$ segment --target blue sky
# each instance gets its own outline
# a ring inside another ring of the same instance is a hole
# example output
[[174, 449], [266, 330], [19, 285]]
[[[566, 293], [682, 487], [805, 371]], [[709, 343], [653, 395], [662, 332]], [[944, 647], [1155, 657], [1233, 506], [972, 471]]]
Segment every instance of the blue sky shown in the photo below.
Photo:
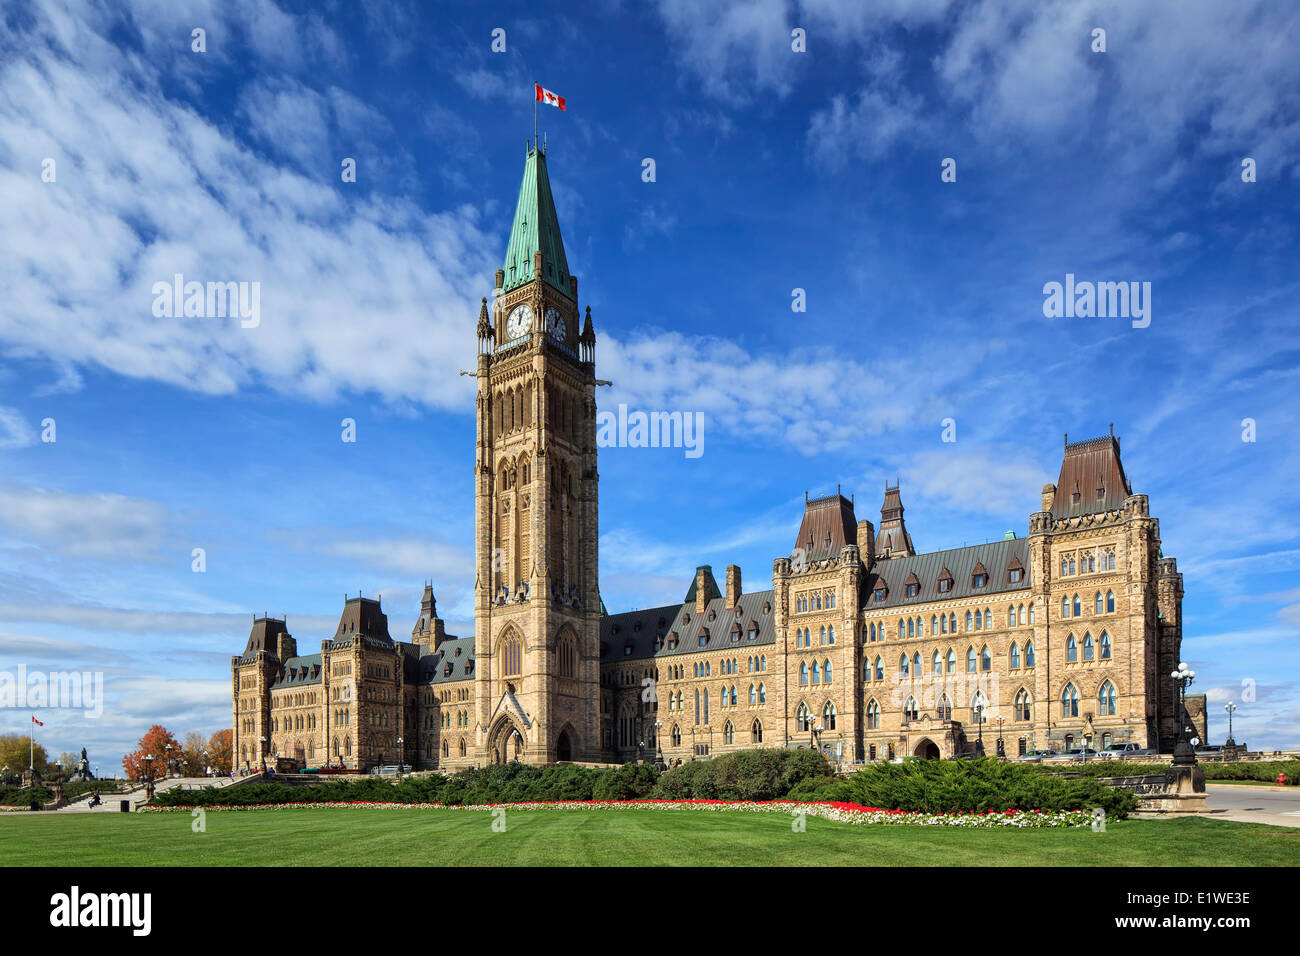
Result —
[[[595, 321], [602, 405], [704, 412], [705, 454], [688, 460], [679, 448], [601, 451], [601, 584], [611, 611], [681, 600], [696, 564], [741, 564], [747, 590], [770, 586], [771, 560], [792, 548], [805, 492], [855, 494], [859, 517], [878, 519], [884, 481], [899, 477], [911, 535], [923, 552], [1024, 532], [1043, 483], [1056, 480], [1063, 440], [1117, 432], [1133, 489], [1146, 495], [1186, 581], [1184, 654], [1211, 700], [1212, 738], [1222, 738], [1222, 703], [1237, 700], [1236, 736], [1258, 746], [1295, 746], [1300, 726], [1300, 545], [1297, 539], [1297, 186], [1300, 179], [1300, 10], [1278, 3], [1097, 3], [803, 2], [532, 4], [60, 2], [0, 5], [0, 668], [103, 670], [104, 716], [48, 709], [43, 741], [54, 754], [84, 746], [106, 768], [153, 722], [208, 733], [229, 725], [229, 656], [242, 650], [253, 612], [285, 613], [304, 653], [332, 632], [345, 593], [382, 594], [394, 637], [410, 633], [423, 580], [432, 577], [449, 631], [470, 633], [473, 401], [474, 320], [502, 258], [533, 117], [533, 80], [567, 97], [567, 112], [541, 112], [567, 258]], [[216, 318], [155, 318], [151, 286], [175, 275], [261, 283], [261, 325]], [[1043, 285], [1066, 277], [1152, 283], [1152, 321], [1043, 317]], [[27, 711], [8, 710], [3, 731], [25, 732]], [[357, 443], [340, 441], [342, 418], [357, 420]], [[206, 549], [207, 572], [191, 572], [191, 549]], [[357, 182], [340, 181], [343, 158], [357, 160]], [[943, 159], [956, 159], [957, 182], [940, 181]], [[191, 51], [193, 28], [206, 30], [206, 53]], [[941, 441], [943, 419], [956, 421], [957, 442]], [[805, 289], [807, 311], [792, 312], [792, 290]], [[45, 418], [56, 420], [57, 441], [40, 440]], [[791, 50], [793, 29], [806, 31], [806, 53]], [[1256, 182], [1242, 182], [1242, 159], [1255, 160]]]

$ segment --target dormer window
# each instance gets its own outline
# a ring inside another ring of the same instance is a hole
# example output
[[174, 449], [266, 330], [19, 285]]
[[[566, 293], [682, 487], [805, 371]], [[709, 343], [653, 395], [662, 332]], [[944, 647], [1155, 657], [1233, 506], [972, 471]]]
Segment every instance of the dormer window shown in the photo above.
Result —
[[634, 645], [630, 642], [625, 644], [624, 653], [625, 651], [625, 656], [630, 656], [633, 652]]
[[1019, 568], [1012, 568], [1009, 572], [1009, 583], [1019, 583], [1023, 577], [1023, 570]]
[[886, 595], [886, 589], [882, 587], [879, 587], [874, 590], [873, 596], [875, 601], [880, 602], [884, 602]]
[[976, 587], [976, 588], [985, 586], [987, 579], [987, 574], [975, 573], [972, 578], [972, 587]]

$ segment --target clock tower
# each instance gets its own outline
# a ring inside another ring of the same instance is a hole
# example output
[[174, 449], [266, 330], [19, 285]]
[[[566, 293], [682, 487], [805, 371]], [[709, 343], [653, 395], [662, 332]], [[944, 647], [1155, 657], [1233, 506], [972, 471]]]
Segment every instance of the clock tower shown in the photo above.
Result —
[[595, 761], [600, 759], [598, 536], [594, 360], [595, 338], [588, 308], [579, 333], [578, 280], [569, 271], [547, 172], [545, 149], [529, 148], [503, 267], [495, 273], [494, 303], [483, 300], [478, 323], [476, 486], [476, 579], [475, 592], [476, 730], [480, 760], [487, 762]]

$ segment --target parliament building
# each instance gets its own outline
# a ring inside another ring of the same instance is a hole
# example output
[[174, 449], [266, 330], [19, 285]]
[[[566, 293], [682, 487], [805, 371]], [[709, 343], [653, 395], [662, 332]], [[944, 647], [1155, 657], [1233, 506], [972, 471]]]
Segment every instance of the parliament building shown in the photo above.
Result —
[[753, 747], [815, 747], [839, 765], [907, 756], [949, 757], [977, 749], [1006, 754], [1127, 743], [1172, 751], [1182, 714], [1169, 674], [1179, 661], [1183, 588], [1175, 559], [1161, 555], [1158, 520], [1128, 482], [1114, 433], [1065, 444], [1057, 483], [1043, 487], [1024, 533], [954, 550], [918, 551], [906, 526], [900, 487], [886, 485], [878, 522], [857, 516], [854, 501], [839, 494], [807, 499], [789, 554], [776, 557], [763, 590], [745, 591], [739, 567], [698, 567], [679, 604], [607, 614], [599, 592], [595, 336], [589, 307], [580, 311], [577, 278], [569, 272], [547, 173], [545, 149], [530, 148], [494, 303], [483, 302], [478, 319], [475, 473], [475, 624], [472, 636], [447, 635], [428, 584], [409, 641], [394, 641], [378, 600], [347, 598], [335, 633], [303, 655], [281, 619], [256, 617], [244, 652], [231, 660], [235, 765], [258, 769], [265, 761], [364, 770], [401, 761], [418, 769], [452, 770], [499, 761], [613, 763], [642, 759], [673, 764]]

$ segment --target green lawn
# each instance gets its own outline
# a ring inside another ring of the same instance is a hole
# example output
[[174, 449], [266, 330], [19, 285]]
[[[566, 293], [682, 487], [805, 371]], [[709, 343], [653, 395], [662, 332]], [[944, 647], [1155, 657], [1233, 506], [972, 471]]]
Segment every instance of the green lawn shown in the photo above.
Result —
[[507, 811], [505, 832], [493, 832], [487, 811], [295, 809], [251, 812], [208, 812], [205, 833], [192, 833], [189, 813], [0, 816], [0, 865], [434, 865], [972, 865], [1146, 865], [1300, 866], [1300, 830], [1196, 819], [1111, 822], [1104, 834], [1086, 828], [1063, 830], [964, 830], [932, 827], [848, 825], [807, 817], [807, 832], [792, 832], [791, 818], [778, 814], [677, 811]]

